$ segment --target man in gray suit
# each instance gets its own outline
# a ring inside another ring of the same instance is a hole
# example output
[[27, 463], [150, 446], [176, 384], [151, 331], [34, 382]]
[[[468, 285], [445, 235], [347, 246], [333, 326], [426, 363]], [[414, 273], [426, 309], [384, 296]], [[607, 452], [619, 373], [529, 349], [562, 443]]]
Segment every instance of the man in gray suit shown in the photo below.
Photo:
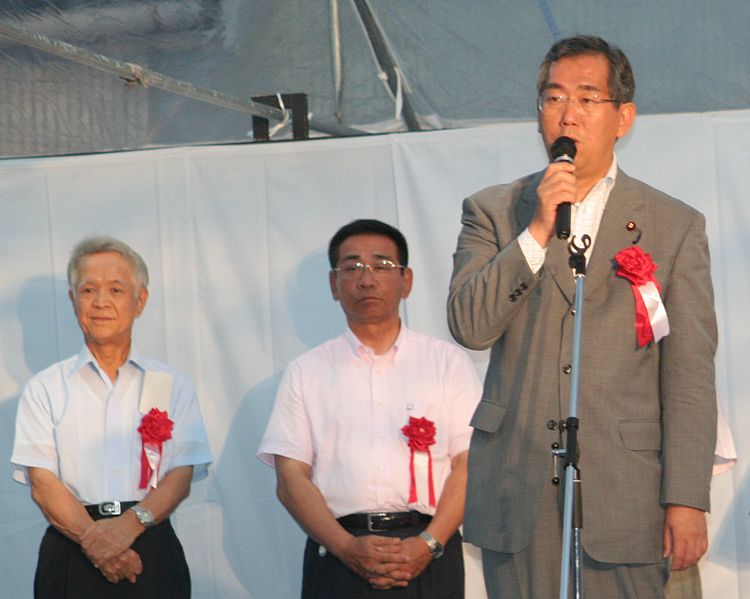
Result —
[[706, 520], [716, 425], [714, 362], [716, 330], [704, 217], [692, 208], [626, 175], [618, 168], [614, 150], [616, 140], [628, 132], [635, 118], [634, 78], [626, 55], [597, 36], [578, 36], [557, 42], [549, 51], [539, 73], [539, 130], [547, 149], [561, 136], [572, 138], [577, 150], [574, 163], [560, 162], [510, 184], [486, 188], [465, 201], [448, 302], [448, 320], [453, 336], [467, 348], [492, 350], [482, 400], [474, 416], [464, 530], [466, 540], [481, 547], [486, 586], [491, 599], [547, 599], [559, 596], [561, 540], [561, 486], [553, 485], [552, 445], [565, 440], [559, 424], [569, 413], [575, 281], [568, 260], [568, 244], [554, 236], [558, 204], [572, 203], [572, 234], [578, 243], [589, 235], [583, 311], [579, 405], [584, 524], [584, 595], [596, 599], [663, 598], [668, 559], [675, 570], [694, 564], [707, 549]]

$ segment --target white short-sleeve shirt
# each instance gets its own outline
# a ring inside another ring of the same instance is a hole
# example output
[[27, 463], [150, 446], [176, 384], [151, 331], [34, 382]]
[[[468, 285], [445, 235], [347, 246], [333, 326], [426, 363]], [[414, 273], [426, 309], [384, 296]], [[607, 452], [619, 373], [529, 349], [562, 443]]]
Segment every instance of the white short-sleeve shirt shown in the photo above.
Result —
[[183, 375], [159, 361], [142, 357], [133, 348], [128, 359], [120, 369], [114, 385], [100, 369], [88, 348], [84, 347], [80, 353], [49, 367], [32, 378], [24, 388], [19, 402], [12, 461], [15, 480], [28, 485], [27, 467], [44, 468], [54, 473], [82, 503], [88, 504], [114, 500], [123, 501], [138, 501], [146, 495], [147, 489], [139, 489], [142, 442], [137, 429], [143, 416], [139, 411], [140, 396], [145, 372], [149, 370], [171, 374], [173, 378], [172, 393], [167, 416], [174, 422], [172, 438], [164, 443], [159, 479], [176, 466], [194, 465], [193, 481], [205, 477], [212, 458], [196, 394], [192, 383]]
[[409, 423], [409, 417], [430, 419], [436, 426], [435, 444], [430, 447], [435, 495], [438, 499], [451, 469], [451, 458], [468, 449], [472, 430], [469, 423], [481, 395], [481, 387], [474, 367], [466, 352], [450, 343], [414, 332], [403, 326], [394, 345], [386, 354], [378, 355], [362, 344], [350, 330], [300, 356], [288, 365], [279, 388], [274, 409], [258, 453], [259, 459], [272, 466], [275, 454], [301, 461], [312, 466], [312, 478], [335, 517], [352, 513], [415, 510], [428, 514], [436, 512], [423, 492], [416, 502], [409, 503], [411, 453], [401, 428]]

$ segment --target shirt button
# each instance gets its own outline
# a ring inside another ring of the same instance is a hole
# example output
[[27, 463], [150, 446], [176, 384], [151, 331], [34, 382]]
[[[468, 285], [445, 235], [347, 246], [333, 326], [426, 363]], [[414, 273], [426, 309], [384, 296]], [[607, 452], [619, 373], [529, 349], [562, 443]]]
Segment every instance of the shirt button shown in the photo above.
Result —
[[566, 365], [562, 367], [562, 372], [567, 375], [571, 374], [572, 370], [572, 366], [570, 365]]

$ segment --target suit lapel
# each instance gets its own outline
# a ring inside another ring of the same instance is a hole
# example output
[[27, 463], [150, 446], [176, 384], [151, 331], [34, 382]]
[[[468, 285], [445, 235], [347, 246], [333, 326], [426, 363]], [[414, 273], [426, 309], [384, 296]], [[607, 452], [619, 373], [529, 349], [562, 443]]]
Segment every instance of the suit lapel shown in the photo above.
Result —
[[568, 248], [568, 242], [554, 237], [550, 240], [545, 258], [544, 267], [546, 271], [554, 280], [571, 305], [573, 304], [575, 293], [575, 279], [569, 261], [570, 254]]
[[585, 296], [588, 296], [596, 291], [597, 287], [612, 277], [614, 272], [613, 260], [616, 253], [620, 250], [631, 245], [637, 237], [637, 232], [628, 230], [627, 226], [630, 222], [634, 223], [639, 227], [645, 224], [643, 210], [645, 206], [643, 199], [636, 193], [631, 184], [631, 179], [618, 169], [616, 182], [607, 203], [597, 235], [596, 241], [587, 271]]

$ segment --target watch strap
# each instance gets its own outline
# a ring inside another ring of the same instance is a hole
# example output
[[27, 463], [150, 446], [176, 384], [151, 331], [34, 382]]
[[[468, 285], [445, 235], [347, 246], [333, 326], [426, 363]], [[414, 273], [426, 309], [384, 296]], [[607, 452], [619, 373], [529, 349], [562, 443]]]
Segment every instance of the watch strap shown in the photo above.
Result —
[[428, 546], [431, 555], [433, 559], [438, 559], [443, 555], [444, 551], [444, 546], [438, 541], [429, 533], [425, 530], [420, 533], [419, 537], [425, 541]]

